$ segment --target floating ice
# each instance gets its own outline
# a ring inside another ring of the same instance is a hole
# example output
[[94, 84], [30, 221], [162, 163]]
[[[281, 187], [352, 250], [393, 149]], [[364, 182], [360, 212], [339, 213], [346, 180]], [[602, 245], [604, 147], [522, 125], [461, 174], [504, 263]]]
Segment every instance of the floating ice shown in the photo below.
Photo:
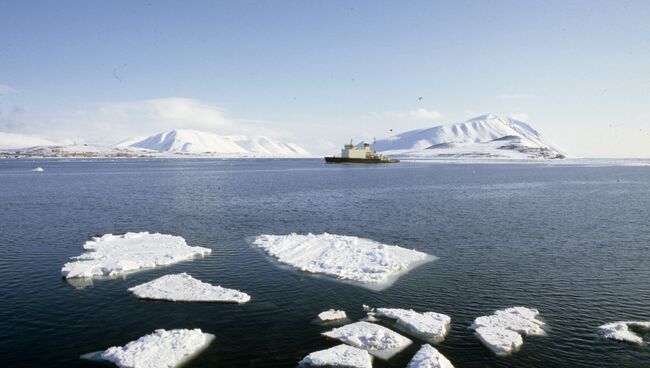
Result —
[[138, 233], [128, 233], [121, 235], [108, 234], [94, 238], [83, 245], [85, 251], [82, 255], [70, 258], [74, 261], [66, 263], [61, 270], [62, 275], [68, 278], [107, 276], [112, 276], [136, 270], [164, 265], [168, 265], [211, 253], [211, 249], [200, 247], [189, 247], [182, 237], [156, 233], [140, 232]]
[[408, 364], [406, 368], [455, 368], [448, 359], [442, 355], [439, 351], [428, 344], [424, 344]]
[[304, 358], [298, 363], [301, 365], [307, 365], [313, 367], [334, 367], [357, 368], [372, 368], [372, 356], [365, 350], [343, 344], [327, 349], [311, 353]]
[[138, 298], [174, 301], [199, 302], [216, 302], [245, 303], [250, 300], [250, 296], [243, 292], [218, 286], [214, 286], [196, 279], [186, 273], [179, 273], [181, 274], [166, 275], [151, 281], [128, 289], [131, 292]]
[[396, 246], [382, 244], [368, 239], [324, 233], [319, 235], [310, 234], [302, 235], [293, 233], [288, 235], [261, 235], [254, 240], [253, 244], [263, 249], [270, 255], [277, 258], [281, 262], [292, 266], [302, 271], [325, 274], [344, 280], [356, 282], [368, 287], [379, 289], [386, 288], [402, 274], [419, 265], [435, 258], [419, 251], [411, 250]]
[[413, 341], [385, 327], [375, 324], [361, 321], [363, 322], [357, 322], [340, 327], [324, 333], [322, 335], [332, 338], [337, 339], [352, 346], [366, 350], [371, 354], [381, 359], [388, 359], [409, 346]]
[[346, 312], [342, 310], [338, 310], [330, 309], [330, 310], [319, 313], [318, 316], [321, 321], [330, 321], [343, 319], [347, 318]]
[[159, 329], [152, 333], [144, 336], [121, 347], [110, 347], [101, 354], [102, 358], [114, 363], [119, 367], [156, 368], [161, 368], [176, 367], [186, 362], [208, 346], [214, 338], [212, 334], [204, 333], [199, 329], [190, 330], [186, 329], [169, 330]]
[[539, 312], [536, 310], [523, 307], [513, 307], [502, 310], [498, 310], [492, 315], [479, 317], [475, 319], [472, 328], [482, 327], [499, 328], [509, 329], [524, 335], [543, 335], [544, 333], [543, 327], [545, 323], [537, 319]]
[[45, 170], [41, 167], [37, 167], [32, 170], [34, 172], [42, 172]]
[[517, 350], [523, 345], [523, 339], [521, 335], [515, 331], [503, 328], [493, 327], [478, 327], [475, 331], [476, 335], [480, 341], [497, 355], [502, 356], [508, 355]]
[[485, 346], [492, 350], [496, 355], [507, 355], [519, 349], [523, 343], [522, 335], [542, 335], [545, 333], [543, 329], [544, 323], [536, 318], [539, 314], [538, 310], [522, 307], [513, 307], [502, 310], [498, 310], [493, 314], [476, 318], [470, 328], [475, 330], [477, 336]]
[[444, 314], [433, 312], [429, 312], [419, 313], [411, 310], [392, 308], [378, 308], [373, 312], [369, 312], [369, 316], [375, 315], [378, 317], [388, 318], [396, 321], [396, 328], [406, 333], [410, 333], [418, 337], [434, 343], [440, 342], [444, 339], [448, 332], [451, 321], [450, 317]]
[[650, 321], [618, 321], [600, 326], [599, 327], [599, 334], [604, 337], [610, 339], [627, 342], [638, 344], [643, 344], [643, 339], [633, 330], [642, 331], [650, 331]]

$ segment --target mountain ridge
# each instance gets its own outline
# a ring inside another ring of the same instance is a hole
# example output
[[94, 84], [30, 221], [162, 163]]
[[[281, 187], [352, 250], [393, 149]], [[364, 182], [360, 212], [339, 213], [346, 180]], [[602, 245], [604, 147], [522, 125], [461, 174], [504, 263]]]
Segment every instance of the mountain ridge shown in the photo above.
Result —
[[301, 157], [308, 156], [309, 152], [297, 144], [280, 142], [263, 136], [250, 137], [241, 135], [220, 135], [215, 133], [186, 129], [173, 129], [148, 136], [142, 139], [129, 139], [118, 144], [117, 146], [143, 149], [160, 152], [196, 154], [247, 155], [255, 155], [267, 157]]

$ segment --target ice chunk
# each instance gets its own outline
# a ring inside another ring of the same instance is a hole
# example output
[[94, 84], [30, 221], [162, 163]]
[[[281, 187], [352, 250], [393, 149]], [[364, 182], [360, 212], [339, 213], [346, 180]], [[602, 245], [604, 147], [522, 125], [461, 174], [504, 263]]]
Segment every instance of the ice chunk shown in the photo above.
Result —
[[319, 313], [318, 316], [321, 321], [330, 321], [343, 319], [347, 318], [346, 312], [342, 310], [338, 310], [330, 309], [330, 310]]
[[396, 320], [396, 328], [403, 332], [410, 333], [418, 337], [431, 342], [436, 343], [440, 342], [444, 339], [448, 332], [451, 321], [450, 317], [444, 314], [433, 312], [428, 312], [420, 313], [412, 310], [392, 308], [379, 308], [373, 313], [377, 316]]
[[518, 350], [523, 344], [523, 338], [518, 332], [504, 328], [494, 327], [478, 327], [475, 331], [476, 335], [480, 341], [497, 355], [502, 356], [508, 355]]
[[439, 351], [428, 344], [424, 344], [408, 364], [406, 368], [455, 368], [448, 359], [442, 355]]
[[254, 239], [253, 244], [261, 248], [282, 263], [290, 265], [302, 271], [313, 273], [320, 273], [335, 277], [339, 279], [355, 282], [371, 288], [381, 289], [390, 286], [400, 275], [421, 264], [436, 258], [418, 251], [407, 249], [398, 246], [386, 245], [367, 239], [350, 236], [337, 235], [325, 233], [317, 235], [312, 234], [302, 235], [293, 233], [288, 235], [261, 235]]
[[324, 333], [322, 335], [336, 339], [355, 347], [367, 350], [373, 355], [381, 359], [388, 359], [409, 346], [413, 341], [385, 327], [375, 324], [361, 321], [363, 322], [357, 322], [340, 327]]
[[144, 336], [121, 347], [110, 347], [101, 354], [102, 358], [114, 363], [119, 367], [158, 368], [176, 367], [186, 362], [208, 346], [214, 338], [212, 334], [204, 333], [199, 329], [188, 330], [184, 329], [169, 330], [159, 329], [152, 333]]
[[643, 339], [633, 330], [644, 331], [650, 331], [650, 321], [646, 322], [642, 321], [618, 321], [600, 326], [599, 327], [599, 334], [604, 337], [610, 339], [627, 342], [638, 344], [643, 344]]
[[519, 333], [525, 335], [543, 335], [544, 333], [543, 327], [545, 323], [537, 319], [539, 312], [536, 310], [523, 307], [513, 307], [502, 310], [498, 310], [492, 315], [479, 317], [475, 319], [472, 328], [483, 327], [505, 328]]
[[128, 233], [121, 235], [108, 234], [94, 238], [83, 245], [85, 252], [64, 265], [61, 271], [62, 275], [68, 278], [107, 276], [113, 276], [132, 271], [164, 265], [168, 265], [190, 259], [196, 256], [202, 256], [210, 253], [211, 249], [200, 247], [189, 247], [182, 237], [156, 233], [140, 232], [138, 233]]
[[250, 300], [250, 296], [243, 292], [218, 286], [214, 286], [196, 279], [186, 273], [179, 273], [181, 274], [166, 275], [151, 281], [128, 289], [132, 293], [139, 298], [174, 301], [199, 302], [218, 302], [245, 303]]
[[365, 350], [343, 344], [327, 349], [311, 353], [304, 358], [298, 363], [301, 365], [307, 365], [313, 367], [334, 367], [357, 368], [372, 368], [372, 356]]
[[497, 310], [494, 314], [487, 316], [482, 316], [475, 319], [471, 327], [476, 331], [476, 335], [484, 345], [493, 351], [496, 355], [507, 355], [519, 349], [523, 343], [522, 335], [542, 335], [545, 333], [543, 327], [545, 323], [536, 318], [540, 313], [535, 309], [531, 309], [524, 307], [513, 307], [502, 310]]

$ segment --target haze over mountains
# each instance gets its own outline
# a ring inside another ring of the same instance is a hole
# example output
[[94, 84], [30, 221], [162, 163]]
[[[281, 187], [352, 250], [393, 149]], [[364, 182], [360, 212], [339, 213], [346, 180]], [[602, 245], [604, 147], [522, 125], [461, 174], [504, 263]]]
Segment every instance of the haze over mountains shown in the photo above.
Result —
[[529, 125], [521, 121], [510, 118], [493, 115], [482, 115], [460, 123], [437, 126], [432, 128], [408, 131], [376, 142], [375, 149], [383, 154], [409, 158], [507, 158], [514, 159], [537, 158], [557, 159], [566, 157], [566, 153]]

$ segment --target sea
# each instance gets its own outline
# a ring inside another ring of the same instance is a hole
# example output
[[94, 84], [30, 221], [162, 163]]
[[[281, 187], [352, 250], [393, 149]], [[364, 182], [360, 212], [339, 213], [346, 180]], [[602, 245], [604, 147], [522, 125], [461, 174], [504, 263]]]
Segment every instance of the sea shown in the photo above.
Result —
[[[361, 305], [443, 312], [453, 319], [447, 339], [434, 346], [458, 368], [514, 367], [650, 367], [650, 344], [635, 345], [602, 339], [597, 333], [599, 325], [620, 320], [650, 320], [650, 169], [649, 165], [564, 164], [542, 161], [531, 163], [407, 163], [380, 165], [327, 164], [317, 159], [4, 159], [0, 161], [0, 361], [1, 367], [101, 367], [106, 365], [82, 359], [82, 355], [125, 344], [157, 329], [198, 328], [217, 336], [213, 343], [185, 367], [294, 367], [307, 354], [339, 344], [320, 334], [332, 328], [315, 322], [317, 314], [331, 308], [345, 310], [352, 321], [366, 317]], [[378, 291], [279, 266], [251, 244], [251, 239], [261, 234], [326, 233], [356, 236], [425, 252], [438, 258], [411, 271], [385, 290]], [[144, 231], [180, 235], [191, 245], [212, 248], [211, 256], [109, 279], [69, 282], [61, 277], [61, 268], [70, 258], [81, 254], [84, 242], [97, 235]], [[525, 337], [522, 349], [508, 357], [497, 357], [480, 343], [468, 327], [476, 317], [515, 305], [538, 309], [546, 325], [546, 335]], [[138, 300], [126, 289], [166, 274], [185, 272], [202, 281], [244, 291], [253, 297], [248, 304], [180, 303]], [[415, 338], [411, 346], [388, 361], [375, 359], [374, 367], [404, 367], [424, 342]]]

